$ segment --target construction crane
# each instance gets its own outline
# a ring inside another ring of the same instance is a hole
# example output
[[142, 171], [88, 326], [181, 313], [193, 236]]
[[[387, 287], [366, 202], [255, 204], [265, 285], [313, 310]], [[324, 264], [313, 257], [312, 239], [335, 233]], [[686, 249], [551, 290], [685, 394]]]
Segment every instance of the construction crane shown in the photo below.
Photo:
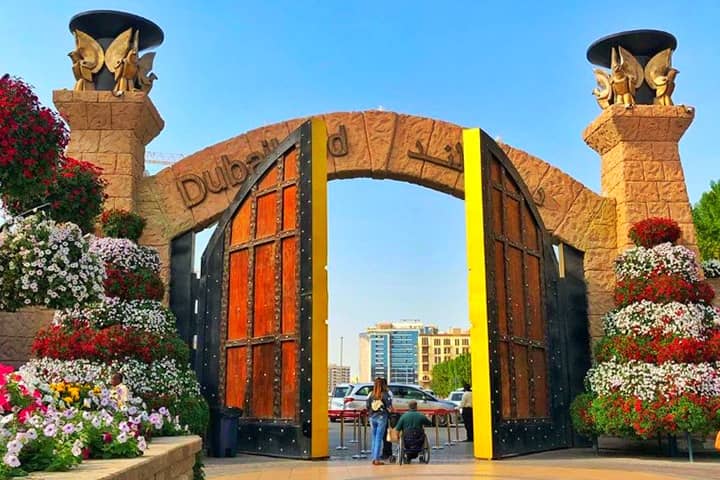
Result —
[[147, 151], [145, 154], [145, 164], [171, 165], [175, 163], [185, 157], [185, 154], [164, 153]]

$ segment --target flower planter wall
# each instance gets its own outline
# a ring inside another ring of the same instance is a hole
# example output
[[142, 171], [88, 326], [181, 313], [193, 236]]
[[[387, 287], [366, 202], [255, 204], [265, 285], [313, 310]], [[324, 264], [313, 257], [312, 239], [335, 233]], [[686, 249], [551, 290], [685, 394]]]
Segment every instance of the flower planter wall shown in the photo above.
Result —
[[123, 480], [127, 479], [140, 480], [191, 480], [193, 476], [193, 467], [196, 455], [201, 449], [201, 439], [196, 436], [184, 436], [182, 437], [165, 437], [155, 439], [143, 456], [131, 459], [119, 459], [83, 462], [78, 468], [65, 472], [38, 472], [25, 477], [31, 480], [75, 480], [79, 479], [88, 480]]
[[34, 336], [40, 328], [48, 326], [52, 321], [54, 310], [38, 308], [28, 308], [13, 312], [0, 312], [0, 362], [17, 367], [26, 362], [30, 356], [30, 349]]

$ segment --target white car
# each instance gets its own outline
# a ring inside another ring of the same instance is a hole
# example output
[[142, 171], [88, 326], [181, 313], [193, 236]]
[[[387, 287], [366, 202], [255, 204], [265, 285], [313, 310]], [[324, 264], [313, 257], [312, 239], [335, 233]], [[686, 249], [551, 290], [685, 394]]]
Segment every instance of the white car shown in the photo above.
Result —
[[446, 399], [446, 400], [451, 402], [457, 406], [459, 409], [461, 403], [462, 397], [464, 393], [464, 390], [460, 389], [459, 389], [450, 393]]
[[[424, 391], [419, 387], [412, 385], [391, 383], [388, 385], [392, 395], [394, 408], [403, 411], [408, 410], [408, 402], [411, 400], [416, 400], [419, 412], [437, 410], [455, 410], [456, 406], [452, 403], [444, 400], [438, 399], [434, 396]], [[354, 386], [346, 396], [346, 409], [356, 411], [365, 410], [367, 397], [372, 390], [374, 384], [368, 383], [362, 383]], [[447, 418], [442, 414], [439, 419], [439, 425], [444, 426]]]
[[353, 384], [345, 383], [336, 385], [331, 393], [329, 398], [328, 415], [331, 422], [339, 420], [341, 413], [345, 408], [345, 398], [353, 388]]

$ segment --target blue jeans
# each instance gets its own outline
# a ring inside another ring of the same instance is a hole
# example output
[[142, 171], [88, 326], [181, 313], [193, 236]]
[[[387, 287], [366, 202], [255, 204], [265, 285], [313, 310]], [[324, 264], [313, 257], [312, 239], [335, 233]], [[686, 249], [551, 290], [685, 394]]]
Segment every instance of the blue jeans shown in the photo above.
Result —
[[371, 456], [372, 460], [381, 460], [383, 447], [383, 438], [388, 419], [387, 415], [377, 415], [370, 417], [371, 433]]

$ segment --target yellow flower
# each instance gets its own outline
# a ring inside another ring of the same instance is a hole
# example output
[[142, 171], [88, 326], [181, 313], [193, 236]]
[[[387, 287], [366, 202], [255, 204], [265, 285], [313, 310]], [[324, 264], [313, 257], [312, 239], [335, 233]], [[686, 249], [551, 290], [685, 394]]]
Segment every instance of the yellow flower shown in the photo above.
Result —
[[99, 386], [95, 386], [93, 389], [94, 393], [99, 394], [101, 392], [101, 388]]
[[70, 397], [64, 397], [63, 400], [66, 404], [71, 404], [73, 401], [74, 400]]
[[65, 385], [62, 383], [58, 383], [56, 386], [56, 390], [59, 392], [63, 392], [65, 389]]

